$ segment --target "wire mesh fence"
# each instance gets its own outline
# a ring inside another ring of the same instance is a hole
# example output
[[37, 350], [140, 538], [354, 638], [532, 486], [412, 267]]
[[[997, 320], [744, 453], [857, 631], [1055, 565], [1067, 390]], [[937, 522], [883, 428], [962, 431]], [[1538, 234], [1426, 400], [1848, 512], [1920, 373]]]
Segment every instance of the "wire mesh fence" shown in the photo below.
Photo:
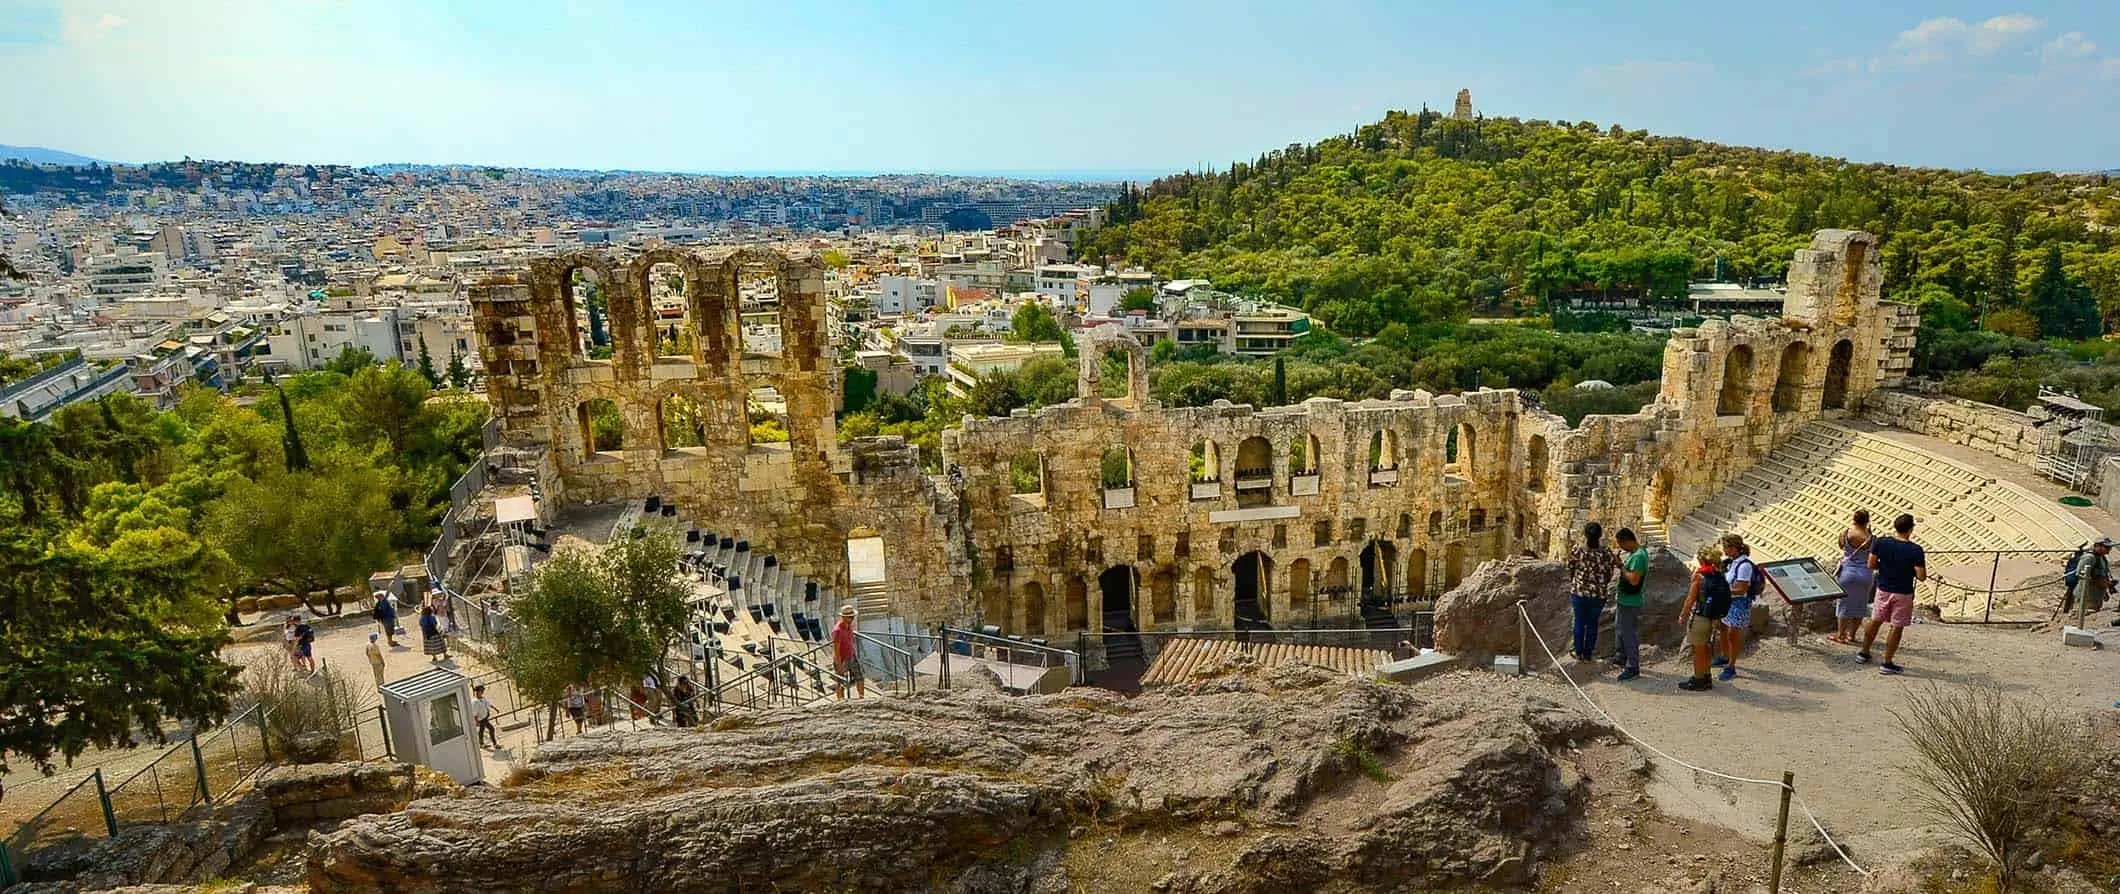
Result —
[[104, 798], [105, 784], [100, 767], [64, 792], [43, 809], [29, 818], [0, 843], [0, 888], [19, 881], [18, 871], [32, 855], [47, 848], [79, 841], [106, 838], [115, 832]]
[[116, 820], [121, 827], [142, 823], [163, 823], [175, 820], [203, 799], [203, 774], [188, 742], [168, 750], [134, 774], [111, 787], [108, 793]]

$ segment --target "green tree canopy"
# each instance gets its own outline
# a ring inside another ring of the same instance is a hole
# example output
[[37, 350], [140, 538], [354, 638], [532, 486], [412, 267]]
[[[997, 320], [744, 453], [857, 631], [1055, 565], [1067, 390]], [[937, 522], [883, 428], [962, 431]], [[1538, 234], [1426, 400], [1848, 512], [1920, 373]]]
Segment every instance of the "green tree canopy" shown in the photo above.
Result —
[[578, 683], [627, 687], [651, 670], [658, 671], [688, 623], [690, 588], [677, 567], [680, 550], [673, 531], [652, 523], [597, 550], [585, 548], [563, 549], [539, 565], [530, 586], [507, 603], [518, 627], [502, 659], [521, 690], [532, 700], [556, 701], [567, 685]]

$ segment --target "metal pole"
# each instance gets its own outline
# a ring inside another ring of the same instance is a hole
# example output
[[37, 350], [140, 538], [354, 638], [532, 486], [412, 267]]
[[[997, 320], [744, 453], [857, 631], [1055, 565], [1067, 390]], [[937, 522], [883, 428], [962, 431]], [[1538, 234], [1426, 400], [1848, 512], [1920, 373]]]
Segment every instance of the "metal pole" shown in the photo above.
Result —
[[1992, 604], [1999, 571], [2000, 552], [1996, 552], [1993, 557], [1991, 567], [1991, 573], [1986, 602], [1983, 611], [1983, 623], [1989, 622], [1992, 609]]
[[118, 828], [114, 811], [101, 769], [97, 768], [92, 774], [95, 784], [108, 835], [114, 838], [117, 834]]
[[259, 730], [261, 751], [264, 760], [268, 761], [272, 760], [266, 721], [266, 714], [263, 710], [253, 709], [253, 717], [257, 724]]
[[1528, 614], [1524, 607], [1524, 600], [1519, 600], [1516, 604], [1519, 616], [1519, 645], [1517, 674], [1521, 676], [1527, 673], [1530, 665], [1528, 654]]
[[211, 805], [212, 798], [208, 785], [206, 769], [202, 754], [198, 744], [198, 737], [195, 733], [189, 742], [193, 758], [199, 790], [200, 800]]
[[1776, 833], [1773, 845], [1769, 888], [1770, 894], [1779, 894], [1782, 875], [1790, 805], [1793, 794], [1793, 771], [1785, 771], [1781, 787], [1779, 811]]

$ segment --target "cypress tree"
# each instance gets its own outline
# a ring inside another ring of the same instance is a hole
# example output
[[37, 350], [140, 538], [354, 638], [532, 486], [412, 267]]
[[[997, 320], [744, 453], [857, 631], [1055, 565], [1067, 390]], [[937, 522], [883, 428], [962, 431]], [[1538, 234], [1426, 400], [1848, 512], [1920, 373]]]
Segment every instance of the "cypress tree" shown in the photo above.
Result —
[[1285, 405], [1287, 401], [1285, 359], [1277, 355], [1274, 360], [1273, 377], [1272, 404], [1276, 406]]
[[290, 471], [306, 471], [309, 467], [309, 462], [298, 432], [289, 400], [284, 391], [276, 387], [283, 418], [283, 443], [286, 467]]
[[435, 366], [427, 344], [423, 336], [419, 338], [418, 347], [417, 368], [419, 372], [429, 383], [431, 387], [440, 387], [442, 379]]

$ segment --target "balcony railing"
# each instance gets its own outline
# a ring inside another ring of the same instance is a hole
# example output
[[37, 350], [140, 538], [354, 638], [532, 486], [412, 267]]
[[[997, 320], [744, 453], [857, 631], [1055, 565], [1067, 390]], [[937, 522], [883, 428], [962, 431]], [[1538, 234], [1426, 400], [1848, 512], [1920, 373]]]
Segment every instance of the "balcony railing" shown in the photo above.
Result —
[[1292, 475], [1290, 481], [1290, 494], [1297, 496], [1317, 495], [1320, 491], [1321, 476], [1316, 473]]
[[1105, 509], [1114, 509], [1131, 508], [1135, 506], [1135, 488], [1131, 486], [1120, 488], [1104, 488], [1103, 493], [1103, 505]]
[[1270, 467], [1259, 467], [1257, 468], [1239, 468], [1235, 474], [1235, 486], [1239, 490], [1271, 489], [1272, 471]]
[[1221, 483], [1217, 481], [1199, 481], [1190, 483], [1190, 498], [1194, 500], [1204, 500], [1218, 498], [1221, 492]]
[[1370, 484], [1376, 486], [1386, 486], [1395, 485], [1399, 479], [1399, 471], [1394, 468], [1389, 469], [1371, 469], [1369, 476]]

